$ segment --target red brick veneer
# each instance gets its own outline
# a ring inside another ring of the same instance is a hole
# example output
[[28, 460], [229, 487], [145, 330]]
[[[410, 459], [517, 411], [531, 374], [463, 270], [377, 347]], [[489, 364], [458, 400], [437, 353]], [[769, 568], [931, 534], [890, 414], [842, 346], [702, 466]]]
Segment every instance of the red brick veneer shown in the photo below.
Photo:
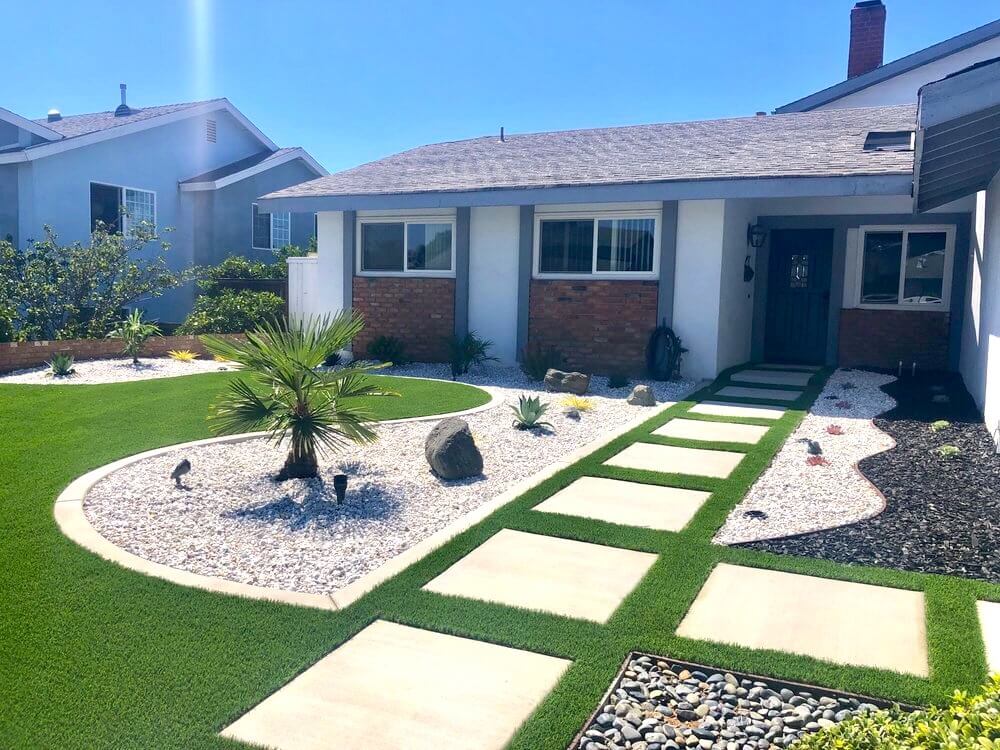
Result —
[[[72, 339], [68, 340], [7, 343], [0, 343], [0, 372], [28, 368], [46, 364], [56, 352], [70, 354], [79, 361], [120, 356], [121, 352], [121, 341], [113, 339]], [[155, 337], [148, 340], [143, 350], [143, 356], [155, 357], [164, 356], [171, 350], [190, 350], [208, 357], [208, 353], [196, 335], [171, 336]]]
[[353, 308], [364, 316], [365, 328], [355, 340], [353, 348], [356, 356], [365, 356], [370, 342], [379, 336], [392, 336], [399, 339], [405, 344], [408, 357], [415, 361], [430, 362], [442, 362], [448, 359], [446, 339], [455, 333], [455, 279], [445, 278], [357, 277], [353, 278]]
[[839, 345], [839, 364], [843, 366], [869, 366], [896, 370], [900, 361], [907, 370], [915, 361], [919, 369], [948, 370], [949, 336], [949, 313], [901, 310], [845, 309], [841, 311]]
[[584, 371], [605, 374], [615, 372], [635, 375], [642, 374], [645, 367], [645, 349], [651, 332], [656, 326], [658, 283], [654, 281], [573, 280], [534, 280], [530, 282], [528, 346], [554, 347], [565, 357], [567, 367]]

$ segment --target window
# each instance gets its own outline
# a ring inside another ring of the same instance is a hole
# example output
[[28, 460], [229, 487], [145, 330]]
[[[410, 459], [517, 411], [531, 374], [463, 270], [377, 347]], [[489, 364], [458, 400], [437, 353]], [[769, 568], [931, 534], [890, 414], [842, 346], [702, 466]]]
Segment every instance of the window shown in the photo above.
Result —
[[144, 221], [155, 226], [156, 220], [156, 196], [154, 192], [97, 183], [90, 183], [91, 201], [91, 232], [101, 223], [112, 232], [122, 231], [127, 235], [131, 228]]
[[291, 244], [291, 218], [290, 213], [286, 212], [272, 214], [259, 211], [256, 202], [252, 206], [252, 249], [270, 249], [275, 250], [283, 248]]
[[450, 220], [359, 220], [359, 243], [360, 269], [361, 273], [412, 273], [428, 275], [451, 275], [454, 267], [454, 223]]
[[924, 309], [945, 307], [948, 303], [954, 236], [954, 227], [923, 227], [915, 228], [871, 227], [862, 229], [862, 251], [858, 303], [863, 306], [880, 307], [891, 306]]
[[536, 275], [573, 276], [597, 275], [650, 277], [655, 274], [658, 246], [656, 227], [657, 219], [652, 216], [597, 216], [538, 217], [536, 227]]

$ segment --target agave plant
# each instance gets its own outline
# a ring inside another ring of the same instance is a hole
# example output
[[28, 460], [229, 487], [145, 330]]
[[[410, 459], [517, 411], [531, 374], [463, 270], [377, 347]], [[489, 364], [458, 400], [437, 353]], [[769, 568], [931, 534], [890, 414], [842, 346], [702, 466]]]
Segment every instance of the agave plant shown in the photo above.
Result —
[[333, 451], [353, 443], [364, 444], [378, 439], [373, 427], [374, 415], [357, 399], [361, 397], [399, 395], [383, 389], [367, 374], [381, 366], [363, 362], [356, 362], [336, 370], [325, 369], [322, 364], [330, 352], [346, 348], [364, 326], [359, 314], [346, 311], [286, 328], [269, 322], [247, 333], [245, 341], [233, 341], [207, 335], [201, 340], [209, 351], [239, 365], [244, 376], [233, 381], [212, 410], [210, 421], [214, 430], [222, 435], [250, 431], [266, 431], [277, 444], [288, 442], [289, 452], [277, 479], [309, 478], [318, 476], [318, 454], [322, 451]]
[[48, 363], [49, 369], [49, 374], [53, 377], [58, 378], [69, 377], [75, 373], [74, 364], [74, 356], [62, 353], [55, 353]]
[[134, 365], [139, 365], [139, 356], [145, 343], [151, 336], [160, 335], [160, 329], [154, 322], [143, 321], [143, 312], [138, 309], [133, 309], [128, 316], [119, 322], [114, 329], [107, 334], [107, 338], [117, 338], [123, 341], [122, 353], [131, 358]]
[[552, 424], [541, 419], [548, 409], [548, 404], [542, 403], [539, 397], [529, 397], [522, 394], [517, 405], [510, 405], [515, 416], [513, 423], [514, 428], [522, 430], [535, 429], [544, 427], [553, 428]]

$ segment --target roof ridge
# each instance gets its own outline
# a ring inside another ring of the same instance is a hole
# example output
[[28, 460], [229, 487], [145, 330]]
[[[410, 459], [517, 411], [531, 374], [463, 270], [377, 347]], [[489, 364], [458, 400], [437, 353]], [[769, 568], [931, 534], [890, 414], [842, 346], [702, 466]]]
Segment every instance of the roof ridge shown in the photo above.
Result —
[[[227, 100], [227, 97], [216, 97], [216, 98], [186, 102], [167, 103], [133, 108], [133, 113], [140, 113], [147, 110], [168, 107], [185, 107]], [[66, 120], [71, 118], [88, 117], [92, 117], [98, 115], [109, 115], [115, 113], [114, 109], [91, 112], [84, 112], [65, 115], [61, 115], [61, 120]], [[48, 122], [47, 117], [32, 119], [37, 124], [44, 124]]]

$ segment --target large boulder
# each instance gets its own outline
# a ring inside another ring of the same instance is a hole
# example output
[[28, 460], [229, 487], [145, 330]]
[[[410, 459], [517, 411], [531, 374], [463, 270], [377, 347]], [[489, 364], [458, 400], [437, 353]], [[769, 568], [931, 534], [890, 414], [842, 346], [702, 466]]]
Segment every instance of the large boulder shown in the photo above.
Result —
[[566, 372], [555, 369], [549, 369], [545, 374], [544, 382], [548, 389], [555, 392], [564, 392], [579, 395], [583, 395], [589, 390], [590, 380], [590, 375], [578, 372]]
[[631, 405], [646, 406], [655, 406], [656, 402], [654, 394], [652, 390], [649, 386], [640, 384], [635, 386], [633, 390], [627, 399], [627, 403]]
[[432, 429], [425, 442], [425, 456], [432, 469], [440, 478], [450, 480], [481, 475], [483, 468], [483, 458], [475, 443], [468, 425], [464, 420], [453, 417], [442, 420]]

